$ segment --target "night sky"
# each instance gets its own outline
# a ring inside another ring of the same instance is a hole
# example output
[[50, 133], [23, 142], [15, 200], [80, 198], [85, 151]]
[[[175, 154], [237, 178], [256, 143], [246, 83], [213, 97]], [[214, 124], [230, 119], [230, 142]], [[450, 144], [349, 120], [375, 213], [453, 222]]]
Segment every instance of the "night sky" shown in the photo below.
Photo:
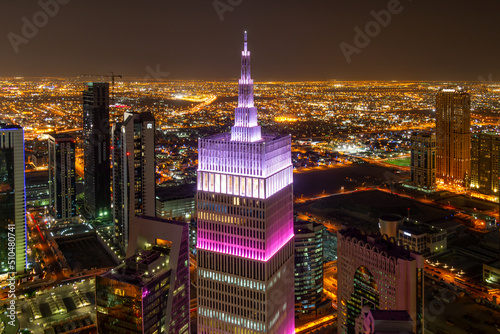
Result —
[[[243, 30], [249, 31], [249, 47], [252, 53], [252, 70], [255, 81], [278, 80], [467, 80], [491, 79], [500, 81], [500, 1], [493, 0], [401, 0], [398, 7], [396, 0], [290, 0], [286, 1], [260, 0], [62, 0], [57, 13], [50, 16], [43, 13], [38, 0], [1, 1], [0, 76], [75, 76], [79, 74], [104, 74], [112, 71], [124, 75], [125, 79], [134, 77], [143, 78], [157, 68], [169, 76], [158, 74], [165, 80], [186, 79], [222, 80], [238, 78]], [[388, 6], [394, 6], [394, 11], [385, 27], [369, 23], [375, 20], [370, 11], [387, 10]], [[369, 43], [355, 45], [355, 27], [365, 30], [366, 23], [372, 29]], [[28, 36], [23, 35], [23, 16], [31, 25], [35, 17], [40, 26], [38, 32], [28, 31]], [[348, 64], [340, 46], [343, 42], [353, 50]], [[215, 5], [231, 10], [217, 12]], [[17, 41], [17, 54], [11, 40]], [[49, 4], [57, 0], [40, 0]]]

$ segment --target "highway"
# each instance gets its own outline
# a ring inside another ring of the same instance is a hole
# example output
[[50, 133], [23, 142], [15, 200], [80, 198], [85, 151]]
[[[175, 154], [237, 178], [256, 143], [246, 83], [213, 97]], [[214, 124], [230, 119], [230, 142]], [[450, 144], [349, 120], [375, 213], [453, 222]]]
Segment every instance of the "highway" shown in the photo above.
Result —
[[335, 324], [337, 319], [337, 315], [329, 315], [324, 317], [323, 317], [316, 320], [308, 323], [295, 329], [295, 334], [300, 334], [313, 333], [322, 329], [325, 329]]

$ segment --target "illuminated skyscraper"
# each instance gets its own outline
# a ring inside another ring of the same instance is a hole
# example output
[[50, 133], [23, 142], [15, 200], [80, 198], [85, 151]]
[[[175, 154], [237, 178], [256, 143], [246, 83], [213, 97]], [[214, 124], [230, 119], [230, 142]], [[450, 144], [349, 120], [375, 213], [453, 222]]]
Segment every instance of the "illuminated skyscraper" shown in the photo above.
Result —
[[111, 217], [111, 198], [110, 187], [111, 183], [110, 152], [109, 106], [109, 83], [87, 83], [83, 95], [83, 138], [84, 160], [84, 192], [85, 198], [84, 205], [86, 213], [90, 219], [100, 218], [107, 220]]
[[161, 334], [190, 334], [189, 314], [190, 296], [189, 255], [189, 228], [187, 223], [166, 220], [154, 217], [141, 216], [131, 222], [131, 234], [130, 247], [133, 251], [131, 256], [126, 259], [124, 263], [102, 275], [96, 276], [96, 302], [97, 324], [99, 333], [114, 334], [128, 333]]
[[64, 221], [71, 220], [76, 214], [75, 172], [75, 139], [66, 134], [54, 134], [48, 136], [49, 164], [49, 185], [50, 207], [51, 214], [54, 219]]
[[253, 84], [250, 74], [250, 53], [247, 48], [247, 38], [245, 34], [238, 103], [235, 113], [235, 123], [230, 132], [199, 139], [198, 191], [197, 195], [198, 227], [197, 245], [198, 253], [198, 333], [270, 333], [285, 334], [294, 333], [294, 250], [291, 140], [291, 136], [263, 135], [257, 121], [257, 109], [254, 105]]
[[394, 238], [391, 242], [385, 237], [365, 235], [358, 230], [352, 228], [338, 232], [338, 286], [339, 310], [339, 334], [353, 334], [362, 329], [356, 320], [360, 315], [364, 307], [376, 310], [406, 310], [413, 320], [413, 333], [418, 334], [423, 334], [424, 308], [424, 259], [422, 255], [408, 250], [394, 243]]
[[24, 138], [24, 130], [20, 127], [16, 125], [7, 125], [0, 123], [0, 280], [4, 279], [1, 275], [11, 272], [23, 273], [26, 266], [26, 237], [25, 184], [25, 161]]
[[436, 161], [437, 165], [436, 178], [438, 185], [450, 186], [455, 188], [462, 189], [467, 187], [470, 179], [470, 161], [471, 133], [470, 129], [471, 123], [471, 109], [470, 94], [460, 89], [444, 89], [437, 94], [436, 103]]
[[422, 190], [433, 191], [436, 187], [436, 137], [434, 134], [422, 133], [413, 133], [411, 137], [411, 179], [412, 186]]
[[497, 196], [499, 195], [500, 150], [500, 135], [493, 133], [477, 133], [472, 135], [471, 164], [471, 189], [480, 192], [484, 194]]
[[124, 121], [113, 125], [112, 131], [113, 135], [112, 142], [113, 170], [113, 215], [115, 240], [123, 252], [132, 255], [127, 250], [129, 239], [130, 220], [141, 215], [156, 216], [155, 208], [156, 204], [155, 193], [155, 124], [153, 115], [149, 112], [139, 113], [133, 113], [125, 112]]
[[295, 303], [296, 313], [309, 313], [314, 312], [318, 315], [317, 310], [322, 300], [323, 296], [323, 238], [325, 226], [316, 222], [311, 222], [296, 220], [294, 229], [295, 237]]

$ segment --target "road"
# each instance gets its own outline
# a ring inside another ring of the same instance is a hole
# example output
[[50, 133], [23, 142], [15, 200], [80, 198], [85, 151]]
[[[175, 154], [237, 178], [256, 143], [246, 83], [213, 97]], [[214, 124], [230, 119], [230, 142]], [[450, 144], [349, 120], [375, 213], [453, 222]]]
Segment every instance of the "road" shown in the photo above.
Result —
[[295, 329], [295, 333], [298, 334], [314, 333], [318, 333], [322, 332], [323, 333], [330, 332], [329, 329], [335, 324], [337, 319], [337, 315], [336, 314], [334, 315], [329, 315], [318, 319], [312, 322], [306, 324]]
[[33, 247], [39, 249], [43, 255], [43, 259], [45, 263], [46, 273], [56, 280], [59, 281], [67, 278], [63, 273], [63, 269], [60, 262], [63, 261], [63, 254], [58, 250], [57, 245], [50, 237], [47, 229], [45, 225], [43, 215], [41, 219], [38, 211], [32, 213], [28, 213], [28, 217], [27, 222], [32, 232], [31, 236], [33, 243]]
[[299, 212], [297, 212], [297, 217], [302, 220], [307, 221], [311, 220], [312, 219], [319, 222], [325, 226], [330, 232], [337, 233], [337, 231], [341, 229], [341, 224], [329, 220], [325, 220], [322, 218], [308, 213], [307, 215], [303, 213]]
[[[488, 299], [490, 302], [493, 298], [494, 295], [500, 300], [500, 293], [488, 293], [484, 291], [482, 287], [462, 277], [452, 268], [445, 268], [443, 264], [438, 264], [427, 261], [425, 265], [425, 272], [427, 275], [427, 277], [433, 279], [437, 281], [442, 281], [448, 284], [461, 290], [465, 290], [472, 294], [473, 298], [481, 298]], [[457, 281], [457, 279], [465, 282], [465, 284], [460, 281]]]
[[326, 296], [332, 300], [334, 308], [336, 308], [337, 302], [337, 261], [332, 262], [324, 263], [323, 290]]
[[[57, 245], [53, 240], [47, 238], [47, 229], [45, 228], [44, 217], [39, 215], [42, 213], [38, 211], [27, 212], [27, 219], [28, 247], [32, 253], [32, 257], [36, 262], [40, 263], [40, 259], [36, 259], [36, 252], [39, 251], [45, 264], [42, 269], [42, 279], [20, 283], [16, 287], [16, 295], [19, 296], [35, 288], [42, 290], [49, 288], [66, 279], [70, 273], [63, 268], [64, 259], [62, 253], [58, 250]], [[2, 289], [0, 296], [0, 301], [5, 302], [7, 297], [6, 290]]]

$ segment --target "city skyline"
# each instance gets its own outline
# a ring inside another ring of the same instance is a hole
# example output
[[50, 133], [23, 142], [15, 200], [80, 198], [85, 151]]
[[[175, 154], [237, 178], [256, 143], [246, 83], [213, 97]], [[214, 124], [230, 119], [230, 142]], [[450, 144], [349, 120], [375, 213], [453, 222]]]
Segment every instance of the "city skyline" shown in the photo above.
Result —
[[[396, 0], [334, 4], [319, 1], [313, 8], [310, 4], [266, 5], [280, 13], [273, 22], [275, 30], [265, 30], [272, 13], [261, 11], [267, 7], [236, 0], [216, 0], [207, 4], [230, 36], [213, 34], [209, 23], [194, 38], [187, 38], [182, 24], [198, 29], [205, 21], [192, 21], [208, 13], [196, 12], [191, 21], [178, 23], [174, 52], [185, 52], [193, 44], [198, 45], [193, 57], [182, 58], [174, 71], [198, 73], [237, 73], [226, 53], [241, 55], [240, 80], [175, 80], [163, 63], [149, 63], [136, 81], [119, 67], [66, 78], [0, 78], [0, 244], [0, 326], [20, 326], [22, 333], [45, 334], [79, 331], [103, 333], [214, 334], [402, 333], [450, 332], [489, 333], [500, 329], [500, 180], [500, 83], [495, 83], [493, 72], [474, 81], [267, 81], [266, 76], [312, 74], [321, 66], [325, 76], [331, 71], [323, 65], [321, 47], [303, 52], [304, 37], [318, 27], [320, 15], [305, 17], [308, 11], [341, 6], [345, 12], [341, 22], [350, 20], [350, 11], [368, 11], [363, 25], [354, 24], [354, 39], [338, 37], [345, 68], [360, 69], [362, 58], [372, 54], [370, 73], [398, 73], [395, 57], [406, 62], [405, 69], [426, 75], [435, 65], [422, 69], [419, 55], [405, 45], [412, 37], [396, 45], [394, 31], [403, 36], [408, 29], [397, 29], [397, 22], [408, 13], [405, 24], [410, 27], [411, 8], [426, 8], [429, 19], [418, 26], [424, 39], [436, 16], [446, 28], [435, 29], [432, 42], [441, 44], [432, 55], [437, 62], [444, 47], [453, 55], [448, 62], [453, 69], [458, 62], [474, 63], [456, 50], [473, 47], [458, 28], [453, 36], [445, 34], [452, 26], [447, 17], [463, 18], [465, 8]], [[135, 43], [130, 31], [142, 34], [146, 26], [158, 24], [153, 14], [144, 20], [141, 9], [184, 5], [173, 3], [141, 6], [133, 16], [125, 15], [131, 7], [97, 3], [82, 4], [68, 0], [41, 0], [34, 4], [43, 9], [32, 17], [39, 26], [28, 41], [12, 48], [20, 58], [67, 9], [80, 8], [79, 17], [92, 12], [77, 42], [89, 50], [82, 64], [93, 66], [111, 55], [101, 41], [111, 41], [115, 27], [135, 50], [122, 56], [141, 60], [153, 53], [151, 48]], [[108, 29], [99, 29], [108, 8], [128, 19], [125, 26], [110, 18]], [[249, 41], [256, 42], [255, 64], [261, 84], [255, 86], [251, 69]], [[239, 28], [260, 13], [262, 26], [251, 31]], [[55, 44], [47, 43], [40, 55], [50, 71], [52, 59], [43, 56]], [[389, 36], [394, 46], [384, 51], [376, 46]], [[322, 34], [312, 34], [306, 42], [317, 46]], [[278, 23], [295, 20], [296, 24], [288, 30]], [[378, 62], [382, 58], [389, 62], [390, 72]], [[184, 18], [181, 10], [169, 26]], [[217, 45], [218, 38], [225, 38], [227, 45]], [[237, 52], [232, 46], [235, 40], [241, 41]], [[136, 62], [124, 68], [133, 73]], [[210, 69], [197, 72], [198, 63]], [[485, 26], [470, 28], [474, 34]], [[66, 60], [74, 59], [69, 49]]]
[[[238, 65], [229, 55], [237, 50], [237, 35], [244, 30], [252, 31], [255, 40], [254, 51], [259, 57], [256, 76], [262, 80], [475, 80], [495, 80], [500, 77], [500, 70], [494, 57], [498, 50], [498, 23], [490, 13], [498, 12], [498, 4], [486, 1], [471, 2], [400, 1], [318, 2], [312, 5], [293, 0], [286, 5], [261, 1], [248, 2], [219, 0], [202, 3], [165, 2], [145, 5], [132, 2], [79, 3], [65, 0], [45, 0], [40, 2], [9, 4], [9, 8], [0, 7], [3, 13], [8, 13], [0, 25], [5, 36], [0, 41], [0, 54], [6, 65], [0, 68], [1, 76], [76, 76], [80, 74], [102, 74], [114, 71], [128, 77], [153, 78], [157, 75], [163, 80], [190, 79], [218, 80], [234, 78], [234, 71]], [[357, 39], [357, 27], [365, 33], [368, 26], [368, 40]], [[93, 47], [100, 49], [99, 59], [92, 57]], [[87, 24], [86, 17], [92, 17], [94, 24]], [[389, 16], [381, 14], [391, 9]]]

